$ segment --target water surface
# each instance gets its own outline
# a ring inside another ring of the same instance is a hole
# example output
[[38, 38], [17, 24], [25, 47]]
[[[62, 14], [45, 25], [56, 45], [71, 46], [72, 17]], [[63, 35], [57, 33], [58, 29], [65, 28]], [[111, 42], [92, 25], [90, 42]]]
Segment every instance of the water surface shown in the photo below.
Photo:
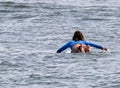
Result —
[[[120, 58], [119, 60], [120, 54], [120, 49], [119, 45], [120, 41], [119, 36], [120, 38], [120, 29], [119, 31], [120, 25], [120, 1], [116, 0], [88, 0], [84, 1], [78, 0], [58, 0], [60, 1], [52, 0], [33, 0], [35, 1], [29, 0], [4, 0], [0, 0], [0, 88], [119, 88], [120, 84]], [[92, 53], [82, 54], [77, 54], [65, 53], [71, 50], [68, 49], [62, 53], [58, 54], [56, 52], [57, 49], [72, 38], [73, 34], [75, 30], [79, 30], [84, 33], [86, 40], [94, 42], [102, 45], [110, 49], [110, 52], [103, 52], [92, 47]]]

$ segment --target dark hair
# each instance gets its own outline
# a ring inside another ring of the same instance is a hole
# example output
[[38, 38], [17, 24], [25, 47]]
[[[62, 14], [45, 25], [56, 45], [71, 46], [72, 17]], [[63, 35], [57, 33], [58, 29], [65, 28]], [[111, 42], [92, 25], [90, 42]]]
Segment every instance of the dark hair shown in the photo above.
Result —
[[78, 31], [75, 31], [73, 36], [72, 40], [78, 41], [81, 40], [85, 40], [84, 36], [83, 36], [82, 32]]

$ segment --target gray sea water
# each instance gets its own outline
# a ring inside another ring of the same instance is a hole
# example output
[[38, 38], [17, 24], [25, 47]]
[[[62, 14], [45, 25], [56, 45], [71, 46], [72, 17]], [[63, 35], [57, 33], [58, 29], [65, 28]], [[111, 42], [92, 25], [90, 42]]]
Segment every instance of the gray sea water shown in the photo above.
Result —
[[[0, 88], [120, 88], [120, 28], [120, 0], [0, 0]], [[62, 53], [57, 54], [56, 50], [72, 38], [73, 34], [77, 30], [81, 31], [84, 33], [86, 40], [100, 44], [105, 47], [109, 48], [110, 52], [104, 52], [100, 50], [93, 48], [91, 53], [81, 54], [82, 53], [77, 54], [65, 53], [69, 51], [68, 49]]]

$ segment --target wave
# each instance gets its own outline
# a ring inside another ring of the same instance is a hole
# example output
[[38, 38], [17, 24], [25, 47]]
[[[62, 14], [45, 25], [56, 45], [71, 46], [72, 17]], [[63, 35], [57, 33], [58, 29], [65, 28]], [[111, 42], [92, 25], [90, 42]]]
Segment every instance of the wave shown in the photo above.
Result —
[[5, 1], [1, 0], [0, 1], [0, 3], [51, 3], [59, 5], [60, 4], [61, 5], [65, 5], [80, 6], [97, 6], [95, 5], [100, 6], [107, 5], [112, 6], [110, 5], [115, 6], [119, 6], [120, 2], [119, 0], [3, 0]]

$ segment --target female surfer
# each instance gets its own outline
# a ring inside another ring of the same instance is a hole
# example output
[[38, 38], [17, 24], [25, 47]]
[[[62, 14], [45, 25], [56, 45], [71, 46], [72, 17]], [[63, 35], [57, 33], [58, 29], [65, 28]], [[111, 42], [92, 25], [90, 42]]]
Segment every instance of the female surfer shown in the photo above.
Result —
[[86, 41], [82, 33], [83, 32], [77, 31], [75, 31], [73, 36], [72, 40], [68, 42], [57, 50], [57, 53], [60, 53], [66, 49], [69, 48], [71, 49], [71, 53], [76, 53], [80, 52], [84, 53], [89, 52], [91, 51], [90, 46], [93, 47], [103, 50], [107, 51], [108, 49], [103, 47], [100, 45], [98, 45], [94, 43]]

